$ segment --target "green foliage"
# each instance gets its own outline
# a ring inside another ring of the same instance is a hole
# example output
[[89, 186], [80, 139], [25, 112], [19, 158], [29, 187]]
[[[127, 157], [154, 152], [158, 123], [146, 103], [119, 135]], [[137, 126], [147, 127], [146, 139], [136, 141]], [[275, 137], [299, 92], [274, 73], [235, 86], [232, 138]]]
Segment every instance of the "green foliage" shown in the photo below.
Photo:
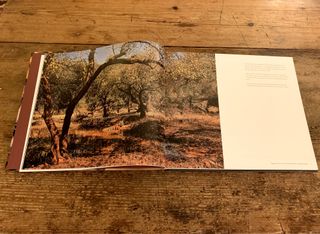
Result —
[[210, 97], [217, 96], [215, 76], [214, 58], [212, 54], [196, 53], [177, 53], [166, 54], [166, 69], [162, 72], [159, 80], [158, 81], [159, 87], [158, 92], [159, 92], [157, 104], [159, 109], [166, 111], [168, 109], [173, 108], [177, 108], [181, 110], [191, 109], [203, 102], [208, 100]]
[[[100, 53], [105, 53], [109, 49], [109, 53], [118, 54], [125, 53], [124, 58], [137, 59], [153, 59], [157, 60], [161, 59], [164, 63], [164, 68], [154, 65], [145, 65], [138, 63], [124, 65], [120, 63], [105, 68], [94, 81], [91, 85], [85, 96], [85, 102], [87, 110], [92, 113], [95, 112], [101, 113], [103, 117], [107, 117], [113, 113], [117, 113], [124, 108], [142, 113], [151, 110], [161, 111], [165, 113], [169, 113], [175, 110], [186, 111], [207, 110], [206, 105], [214, 102], [208, 100], [216, 100], [217, 94], [215, 76], [215, 72], [214, 59], [212, 54], [199, 53], [184, 53], [180, 52], [172, 53], [168, 53], [159, 59], [159, 54], [153, 52], [152, 43], [148, 48], [145, 44], [133, 43], [97, 50], [96, 57]], [[89, 63], [86, 54], [74, 56], [64, 56], [63, 53], [54, 57], [49, 69], [49, 78], [52, 95], [52, 99], [54, 111], [64, 110], [86, 82]], [[37, 104], [37, 110], [42, 104], [40, 98]], [[38, 94], [41, 98], [42, 93], [41, 86]], [[97, 67], [101, 66], [96, 61], [94, 66]]]
[[[62, 110], [66, 108], [70, 101], [78, 93], [79, 89], [86, 81], [84, 78], [87, 71], [87, 61], [80, 57], [76, 58], [72, 58], [61, 55], [56, 55], [53, 59], [48, 68], [49, 80], [50, 87], [52, 94], [52, 99], [53, 109], [56, 111]], [[39, 93], [39, 97], [37, 104], [37, 109], [43, 105], [43, 98], [41, 98], [43, 94], [42, 87], [40, 85]]]
[[101, 110], [103, 111], [103, 117], [108, 117], [106, 116], [110, 114], [104, 112], [109, 111], [113, 109], [118, 109], [122, 108], [125, 104], [125, 97], [116, 87], [116, 76], [112, 75], [112, 69], [108, 68], [103, 71], [100, 75], [94, 82], [88, 91], [85, 98], [85, 103], [86, 101], [88, 111], [93, 112]]
[[[86, 96], [86, 101], [89, 111], [106, 111], [109, 113], [124, 108], [132, 109], [132, 103], [135, 104], [134, 110], [140, 112], [143, 107], [144, 111], [153, 110], [162, 111], [166, 113], [172, 110], [177, 109], [181, 111], [190, 110], [190, 111], [201, 110], [206, 111], [206, 104], [217, 96], [215, 76], [214, 58], [212, 54], [198, 53], [167, 53], [166, 57], [164, 69], [154, 66], [147, 66], [139, 64], [135, 64], [123, 66], [122, 64], [115, 65], [103, 71], [98, 79], [94, 82]], [[104, 118], [107, 115], [103, 114]]]

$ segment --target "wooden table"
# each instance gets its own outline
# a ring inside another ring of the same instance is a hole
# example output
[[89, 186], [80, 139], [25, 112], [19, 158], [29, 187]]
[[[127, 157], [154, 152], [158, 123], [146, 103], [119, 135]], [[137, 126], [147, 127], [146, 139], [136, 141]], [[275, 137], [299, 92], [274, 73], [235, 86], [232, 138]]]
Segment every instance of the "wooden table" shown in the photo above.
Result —
[[33, 51], [51, 51], [82, 49], [98, 45], [137, 39], [145, 39], [157, 41], [168, 47], [180, 47], [184, 50], [273, 55], [293, 56], [295, 63], [303, 100], [316, 156], [319, 164], [320, 156], [320, 0], [260, 0], [215, 0], [211, 1], [179, 0], [148, 1], [144, 0], [105, 1], [101, 0], [45, 0], [41, 1], [21, 0], [10, 0], [6, 3], [1, 0], [0, 5], [4, 6], [0, 13], [0, 187], [0, 232], [46, 231], [51, 232], [96, 232], [119, 233], [123, 232], [144, 233], [162, 233], [265, 232], [281, 233], [320, 232], [320, 173], [304, 172], [203, 172], [197, 171], [111, 172], [19, 173], [5, 170], [4, 168], [30, 56]]

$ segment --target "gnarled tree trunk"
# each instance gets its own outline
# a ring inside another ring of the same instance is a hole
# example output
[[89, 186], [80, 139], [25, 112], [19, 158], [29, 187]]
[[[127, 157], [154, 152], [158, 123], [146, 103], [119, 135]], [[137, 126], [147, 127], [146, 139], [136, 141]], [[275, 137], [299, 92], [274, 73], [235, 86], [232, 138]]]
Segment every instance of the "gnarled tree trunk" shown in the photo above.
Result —
[[44, 109], [43, 114], [42, 116], [45, 122], [50, 134], [51, 138], [51, 143], [50, 154], [53, 165], [54, 164], [58, 163], [61, 156], [60, 151], [60, 133], [54, 122], [53, 117], [52, 119], [53, 113], [53, 109], [51, 91], [48, 79], [48, 72], [46, 68], [49, 66], [52, 60], [52, 55], [48, 55], [46, 59], [46, 61], [44, 65], [44, 71], [41, 82], [42, 82], [43, 95], [44, 101]]
[[143, 91], [141, 91], [140, 90], [138, 99], [139, 103], [139, 106], [140, 118], [144, 118], [146, 117], [147, 107], [144, 103], [143, 100]]

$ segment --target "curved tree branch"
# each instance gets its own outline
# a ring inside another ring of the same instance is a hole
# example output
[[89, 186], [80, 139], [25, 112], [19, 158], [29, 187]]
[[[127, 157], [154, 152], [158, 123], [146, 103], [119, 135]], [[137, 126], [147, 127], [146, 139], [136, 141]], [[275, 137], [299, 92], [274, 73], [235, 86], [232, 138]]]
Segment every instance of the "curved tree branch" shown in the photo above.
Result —
[[[89, 89], [94, 81], [105, 68], [112, 65], [119, 64], [141, 64], [149, 66], [150, 64], [154, 64], [158, 65], [163, 68], [164, 66], [161, 61], [158, 61], [150, 59], [144, 59], [120, 58], [126, 54], [123, 51], [118, 54], [110, 58], [106, 62], [102, 64], [97, 68], [95, 72], [89, 73], [90, 75], [85, 84], [80, 90], [76, 96], [72, 99], [67, 108], [65, 117], [62, 129], [61, 137], [62, 141], [68, 134], [69, 128], [70, 128], [71, 120], [72, 115], [76, 106], [79, 102], [82, 99]], [[90, 51], [89, 58], [90, 61], [90, 57], [93, 62], [94, 60], [94, 52], [92, 56]]]

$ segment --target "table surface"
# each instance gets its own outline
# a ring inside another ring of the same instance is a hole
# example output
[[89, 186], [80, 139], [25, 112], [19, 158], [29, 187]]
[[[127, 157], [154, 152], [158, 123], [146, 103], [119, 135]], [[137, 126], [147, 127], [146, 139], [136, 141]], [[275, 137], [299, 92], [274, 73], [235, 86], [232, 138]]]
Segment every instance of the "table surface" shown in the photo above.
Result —
[[260, 0], [224, 0], [204, 1], [164, 0], [160, 1], [134, 0], [111, 1], [93, 0], [45, 0], [41, 1], [19, 0], [0, 1], [0, 166], [0, 232], [46, 231], [53, 232], [96, 232], [119, 233], [123, 232], [144, 233], [181, 233], [194, 232], [198, 233], [229, 232], [270, 232], [275, 233], [320, 232], [320, 172], [236, 172], [162, 171], [22, 173], [8, 171], [4, 169], [27, 70], [30, 54], [34, 51], [54, 51], [82, 49], [99, 45], [138, 39], [149, 39], [175, 49], [216, 52], [292, 56], [295, 63], [303, 101], [314, 148], [319, 165], [320, 157], [320, 0]]

